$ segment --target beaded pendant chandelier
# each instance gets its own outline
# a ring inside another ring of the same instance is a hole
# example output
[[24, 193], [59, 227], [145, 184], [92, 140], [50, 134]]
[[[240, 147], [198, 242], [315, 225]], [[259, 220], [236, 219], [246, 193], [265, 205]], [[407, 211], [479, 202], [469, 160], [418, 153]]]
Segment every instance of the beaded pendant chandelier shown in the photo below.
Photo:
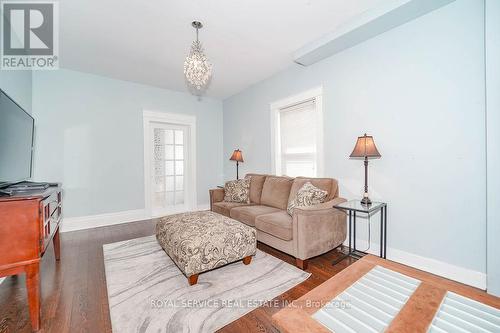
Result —
[[208, 60], [204, 53], [202, 45], [198, 38], [198, 32], [203, 26], [201, 22], [195, 21], [191, 24], [196, 30], [196, 40], [192, 44], [190, 51], [184, 62], [184, 74], [189, 85], [193, 87], [197, 93], [201, 93], [207, 86], [210, 80], [212, 73], [212, 64]]

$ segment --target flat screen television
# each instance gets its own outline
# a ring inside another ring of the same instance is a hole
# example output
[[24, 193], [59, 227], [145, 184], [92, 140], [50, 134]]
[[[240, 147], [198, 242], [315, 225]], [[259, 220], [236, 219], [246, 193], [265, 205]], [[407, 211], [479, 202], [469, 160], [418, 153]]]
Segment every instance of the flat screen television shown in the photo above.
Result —
[[19, 182], [30, 179], [32, 175], [32, 160], [33, 148], [34, 126], [34, 119], [21, 107], [3, 91], [0, 88], [0, 188]]

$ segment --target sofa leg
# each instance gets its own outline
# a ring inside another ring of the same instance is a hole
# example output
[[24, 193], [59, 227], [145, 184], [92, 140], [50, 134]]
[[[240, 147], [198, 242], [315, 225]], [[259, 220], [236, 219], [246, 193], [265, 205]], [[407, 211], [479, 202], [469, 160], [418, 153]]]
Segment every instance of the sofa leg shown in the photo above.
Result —
[[197, 284], [197, 282], [199, 274], [196, 274], [192, 275], [188, 277], [188, 281], [190, 286]]
[[307, 258], [306, 260], [301, 260], [303, 259], [296, 258], [296, 266], [301, 269], [303, 270], [307, 270], [308, 266], [308, 262]]
[[245, 265], [249, 265], [251, 263], [252, 257], [253, 256], [248, 256], [243, 258], [243, 262]]

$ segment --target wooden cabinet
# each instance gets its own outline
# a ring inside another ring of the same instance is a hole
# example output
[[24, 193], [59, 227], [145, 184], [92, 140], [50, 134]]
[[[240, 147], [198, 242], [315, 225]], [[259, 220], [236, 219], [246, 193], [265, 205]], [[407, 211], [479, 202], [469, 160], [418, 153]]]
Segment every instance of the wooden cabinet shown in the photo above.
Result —
[[60, 259], [59, 227], [62, 215], [62, 197], [61, 186], [54, 186], [42, 192], [31, 192], [27, 194], [18, 194], [6, 197], [0, 197], [0, 277], [25, 273], [30, 316], [33, 330], [37, 331], [40, 327], [40, 277], [39, 266], [41, 258], [52, 240], [54, 247], [56, 261]]

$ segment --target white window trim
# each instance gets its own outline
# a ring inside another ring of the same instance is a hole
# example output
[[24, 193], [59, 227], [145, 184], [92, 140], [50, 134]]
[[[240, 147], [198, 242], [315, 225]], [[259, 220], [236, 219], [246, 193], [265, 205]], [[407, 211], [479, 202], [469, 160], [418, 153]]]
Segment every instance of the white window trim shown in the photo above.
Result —
[[185, 189], [188, 193], [186, 197], [187, 198], [186, 207], [189, 210], [195, 210], [197, 206], [196, 155], [196, 117], [194, 116], [175, 113], [170, 113], [158, 111], [147, 110], [143, 110], [143, 122], [144, 144], [144, 181], [145, 209], [148, 216], [152, 216], [151, 187], [152, 189], [151, 178], [151, 172], [150, 153], [152, 150], [152, 140], [150, 130], [150, 124], [155, 122], [181, 125], [189, 127], [189, 164], [186, 171], [191, 181], [185, 185]]
[[298, 103], [314, 98], [318, 114], [317, 143], [317, 177], [324, 177], [324, 135], [323, 112], [323, 102], [322, 104], [323, 87], [320, 86], [301, 93], [287, 97], [283, 99], [274, 102], [270, 104], [271, 124], [271, 148], [272, 172], [277, 175], [281, 174], [281, 147], [279, 127], [279, 110]]

